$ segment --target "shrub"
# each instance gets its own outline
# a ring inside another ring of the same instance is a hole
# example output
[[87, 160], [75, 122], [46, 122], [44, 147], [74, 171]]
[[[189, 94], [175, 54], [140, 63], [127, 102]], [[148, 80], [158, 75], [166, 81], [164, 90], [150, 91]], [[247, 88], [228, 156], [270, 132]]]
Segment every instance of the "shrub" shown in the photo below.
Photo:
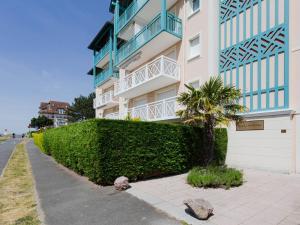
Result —
[[[123, 175], [128, 177], [131, 181], [153, 177], [176, 174], [184, 172], [196, 165], [201, 164], [201, 151], [205, 142], [203, 136], [203, 130], [199, 128], [175, 124], [166, 124], [145, 122], [131, 121], [103, 120], [95, 119], [58, 128], [47, 130], [44, 135], [44, 146], [49, 155], [50, 154], [60, 163], [82, 175], [86, 176], [95, 183], [104, 184], [112, 184], [115, 178]], [[226, 152], [227, 144], [226, 131], [225, 129], [221, 129], [216, 136], [217, 141], [216, 148], [216, 152]]]
[[48, 153], [44, 147], [44, 133], [40, 132], [41, 133], [32, 133], [32, 136], [34, 140], [35, 145], [37, 145], [40, 149], [42, 151], [47, 154], [48, 154]]
[[205, 168], [197, 167], [192, 169], [189, 173], [187, 179], [188, 183], [195, 187], [202, 187], [206, 188], [211, 187], [215, 188], [219, 187], [223, 187], [228, 188], [242, 185], [243, 181], [243, 175], [241, 171], [231, 168], [227, 168], [224, 166], [214, 167], [210, 166], [212, 167]]

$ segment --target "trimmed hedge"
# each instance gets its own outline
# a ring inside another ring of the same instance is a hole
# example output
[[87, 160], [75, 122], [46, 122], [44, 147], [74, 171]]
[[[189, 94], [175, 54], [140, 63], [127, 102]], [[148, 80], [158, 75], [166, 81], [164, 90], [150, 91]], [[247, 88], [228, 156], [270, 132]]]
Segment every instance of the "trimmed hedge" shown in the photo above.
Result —
[[[52, 155], [58, 162], [82, 175], [86, 176], [92, 181], [99, 184], [112, 184], [115, 179], [120, 176], [127, 176], [131, 181], [153, 177], [176, 174], [184, 172], [196, 165], [201, 165], [201, 150], [205, 144], [204, 134], [203, 129], [187, 126], [175, 124], [167, 124], [157, 123], [94, 119], [58, 128], [47, 130], [44, 134], [44, 147], [47, 153]], [[224, 162], [227, 148], [227, 134], [226, 129], [216, 129], [216, 147], [217, 157], [216, 162], [220, 163]]]
[[42, 151], [47, 154], [49, 153], [45, 150], [44, 146], [44, 142], [43, 133], [32, 133], [32, 135], [35, 145], [37, 145], [41, 150]]

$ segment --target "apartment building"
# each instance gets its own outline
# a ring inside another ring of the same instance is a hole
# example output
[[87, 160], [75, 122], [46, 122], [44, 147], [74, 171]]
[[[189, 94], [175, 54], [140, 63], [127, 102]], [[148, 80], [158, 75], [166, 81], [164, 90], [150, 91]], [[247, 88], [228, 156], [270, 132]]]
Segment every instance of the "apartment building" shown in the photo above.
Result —
[[53, 120], [53, 123], [54, 127], [58, 127], [63, 126], [68, 124], [68, 116], [66, 113], [67, 109], [70, 107], [69, 103], [65, 102], [54, 101], [50, 101], [48, 102], [42, 102], [40, 103], [39, 112], [39, 116], [44, 116], [48, 118], [49, 119]]
[[243, 97], [239, 101], [249, 110], [244, 114], [246, 123], [240, 124], [232, 124], [229, 128], [229, 142], [227, 158], [228, 165], [246, 168], [255, 168], [286, 172], [300, 172], [300, 100], [300, 89], [295, 85], [300, 84], [300, 26], [296, 25], [300, 17], [296, 14], [300, 9], [300, 1], [296, 0], [137, 0], [112, 0], [109, 9], [113, 16], [113, 20], [106, 23], [95, 37], [89, 47], [94, 53], [94, 65], [89, 74], [93, 75], [96, 95], [94, 105], [97, 118], [122, 119], [128, 116], [147, 121], [167, 121], [178, 120], [176, 113], [179, 107], [175, 97], [185, 90], [184, 84], [189, 84], [197, 88], [213, 75], [220, 75], [226, 85], [232, 85], [242, 90]]

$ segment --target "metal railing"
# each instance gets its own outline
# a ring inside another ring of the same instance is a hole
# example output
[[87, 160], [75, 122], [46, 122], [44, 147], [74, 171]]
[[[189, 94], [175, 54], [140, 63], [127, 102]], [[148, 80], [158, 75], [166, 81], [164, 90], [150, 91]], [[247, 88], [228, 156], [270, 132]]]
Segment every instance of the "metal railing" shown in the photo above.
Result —
[[160, 57], [147, 64], [130, 74], [123, 78], [118, 80], [115, 84], [115, 94], [117, 95], [128, 90], [136, 87], [154, 78], [159, 76], [164, 75], [171, 77], [177, 80], [181, 79], [180, 78], [180, 68], [176, 61], [165, 56], [160, 56]]
[[118, 33], [124, 26], [126, 26], [128, 23], [136, 14], [149, 0], [134, 0], [126, 9], [122, 14], [122, 16], [121, 14], [117, 23], [118, 24], [117, 29]]
[[112, 45], [111, 41], [108, 41], [100, 50], [99, 52], [95, 54], [94, 59], [94, 63], [95, 65], [99, 63], [99, 61], [100, 61], [108, 54], [111, 49], [112, 51]]
[[95, 76], [94, 77], [94, 86], [95, 88], [101, 85], [105, 82], [110, 78], [113, 77], [118, 78], [119, 76], [119, 74], [112, 71], [112, 69], [108, 68], [106, 68]]
[[112, 71], [108, 68], [105, 69], [99, 73], [94, 77], [94, 86], [96, 87], [100, 85], [112, 75]]
[[[127, 42], [123, 45], [120, 48], [117, 52], [116, 62], [117, 64], [121, 62], [149, 41], [158, 34], [163, 31], [162, 25], [161, 22], [161, 13], [160, 13], [146, 26], [132, 38]], [[177, 36], [180, 37], [182, 36], [182, 24], [181, 19], [170, 13], [167, 13], [167, 22], [166, 20], [167, 27], [167, 31], [172, 34]]]

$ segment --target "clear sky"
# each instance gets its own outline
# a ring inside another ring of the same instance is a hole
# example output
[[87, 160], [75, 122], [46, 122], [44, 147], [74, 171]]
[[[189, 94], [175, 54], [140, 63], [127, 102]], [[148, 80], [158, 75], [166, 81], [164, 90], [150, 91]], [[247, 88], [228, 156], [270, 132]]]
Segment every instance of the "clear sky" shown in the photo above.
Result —
[[92, 52], [87, 49], [88, 45], [104, 23], [113, 17], [108, 11], [110, 0], [1, 0], [0, 9], [0, 133], [3, 133], [4, 129], [17, 133], [26, 132], [30, 120], [33, 116], [37, 116], [40, 101], [57, 100], [72, 102], [75, 96], [86, 95], [93, 91], [92, 77], [85, 74], [92, 67]]

